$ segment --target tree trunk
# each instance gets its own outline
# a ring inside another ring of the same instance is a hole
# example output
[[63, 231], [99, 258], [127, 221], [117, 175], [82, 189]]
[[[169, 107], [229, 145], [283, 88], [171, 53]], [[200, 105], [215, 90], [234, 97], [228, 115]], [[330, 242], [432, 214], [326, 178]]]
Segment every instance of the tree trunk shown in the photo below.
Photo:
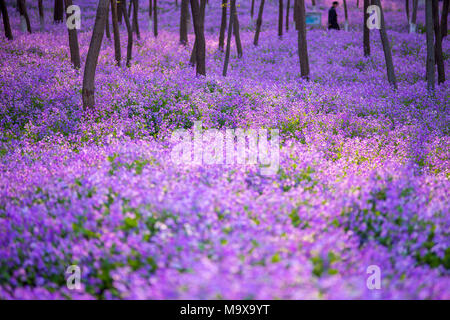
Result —
[[[69, 45], [70, 51], [71, 61], [75, 69], [79, 69], [81, 66], [79, 48], [77, 32], [77, 28], [68, 28]], [[65, 10], [67, 13], [67, 8], [72, 5], [72, 0], [65, 0]], [[66, 13], [66, 19], [68, 19], [69, 15], [70, 14]]]
[[118, 66], [120, 67], [121, 63], [121, 55], [120, 36], [118, 22], [118, 17], [117, 4], [116, 0], [110, 0], [111, 8], [111, 15], [114, 41], [115, 57], [117, 65]]
[[63, 0], [55, 0], [54, 3], [54, 22], [57, 23], [62, 23], [63, 21], [63, 17], [64, 9]]
[[426, 17], [426, 34], [427, 52], [426, 73], [427, 81], [427, 85], [428, 91], [433, 91], [435, 86], [435, 74], [434, 70], [435, 66], [435, 58], [433, 32], [433, 22], [432, 1], [426, 1], [425, 13]]
[[3, 23], [4, 27], [5, 35], [8, 40], [13, 40], [13, 38], [10, 25], [8, 11], [7, 13], [7, 8], [4, 0], [0, 0], [0, 8], [2, 15]]
[[312, 11], [316, 11], [316, 1], [314, 0], [312, 0], [312, 7], [313, 7]]
[[297, 16], [298, 34], [298, 52], [300, 64], [301, 77], [305, 79], [309, 80], [309, 63], [307, 47], [306, 32], [306, 22], [305, 5], [304, 0], [295, 0], [295, 10], [297, 11], [296, 18]]
[[152, 12], [153, 14], [152, 1], [154, 0], [149, 0], [149, 6], [148, 11], [149, 15], [148, 16], [148, 31], [151, 31], [152, 29]]
[[287, 0], [286, 15], [286, 32], [289, 31], [289, 14], [290, 4], [290, 0]]
[[201, 75], [206, 76], [206, 64], [205, 50], [206, 48], [204, 32], [204, 19], [206, 0], [201, 0], [200, 7], [199, 6], [198, 0], [190, 0], [195, 34], [195, 53], [196, 71], [197, 75]]
[[407, 19], [409, 25], [410, 23], [410, 19], [409, 0], [405, 0], [405, 8]]
[[418, 4], [418, 0], [413, 0], [413, 9], [411, 17], [410, 29], [410, 33], [416, 33], [416, 22], [417, 14]]
[[223, 70], [223, 76], [226, 77], [229, 62], [230, 50], [232, 33], [233, 25], [233, 21], [235, 16], [234, 13], [235, 8], [232, 4], [235, 4], [235, 0], [231, 0], [232, 6], [231, 4], [230, 17], [227, 39], [226, 53], [225, 56]]
[[278, 26], [278, 34], [279, 38], [282, 38], [283, 34], [283, 17], [284, 19], [283, 12], [283, 0], [279, 0], [279, 9]]
[[107, 9], [109, 2], [108, 0], [99, 0], [96, 16], [94, 27], [87, 56], [86, 61], [84, 72], [82, 94], [83, 106], [85, 109], [89, 108], [93, 108], [95, 104], [95, 81], [94, 83], [96, 69], [100, 50], [104, 32]]
[[132, 58], [132, 54], [133, 36], [132, 27], [129, 20], [128, 16], [126, 13], [126, 5], [125, 0], [120, 0], [123, 14], [123, 18], [125, 22], [128, 36], [127, 51], [127, 55], [126, 66], [130, 68], [130, 63]]
[[255, 0], [252, 0], [251, 4], [251, 8], [250, 15], [251, 13], [251, 18], [253, 21], [254, 12]]
[[140, 33], [138, 17], [139, 4], [138, 0], [132, 0], [133, 2], [133, 24], [136, 34], [138, 41], [140, 38]]
[[356, 7], [359, 8], [359, 0], [357, 0]]
[[185, 46], [187, 45], [188, 41], [188, 25], [189, 5], [189, 0], [182, 0], [181, 5], [180, 26], [180, 43]]
[[107, 10], [108, 10], [106, 18], [105, 29], [107, 39], [111, 40], [110, 30], [109, 25], [109, 4]]
[[261, 29], [262, 22], [262, 18], [264, 7], [265, 0], [261, 0], [256, 25], [256, 29], [254, 39], [254, 45], [257, 46], [259, 41], [259, 37]]
[[397, 87], [394, 69], [390, 46], [386, 30], [383, 11], [380, 0], [373, 0], [373, 4], [378, 6], [380, 9], [380, 36], [383, 47], [384, 54], [385, 58], [387, 73], [389, 83], [397, 90]]
[[449, 0], [444, 0], [442, 11], [441, 20], [441, 25], [440, 23], [441, 29], [441, 33], [442, 39], [447, 36], [448, 31], [447, 28], [447, 23], [449, 7]]
[[[118, 24], [121, 24], [122, 22], [122, 17], [123, 13], [122, 11], [122, 7], [120, 3], [120, 1], [121, 1], [123, 0], [119, 0], [119, 2], [116, 2], [117, 11], [118, 17]], [[153, 0], [149, 0], [151, 1]]]
[[343, 0], [344, 8], [345, 19], [344, 26], [344, 31], [348, 31], [349, 29], [348, 13], [347, 4], [346, 0]]
[[435, 57], [437, 66], [438, 76], [438, 84], [445, 83], [445, 73], [443, 57], [441, 32], [439, 24], [439, 5], [438, 0], [432, 0], [433, 21], [434, 25], [435, 41]]
[[158, 14], [157, 7], [157, 0], [154, 0], [153, 7], [153, 15], [154, 21], [153, 25], [154, 29], [154, 36], [157, 37], [158, 35], [158, 21], [157, 12]]
[[243, 55], [242, 43], [241, 42], [239, 26], [239, 21], [236, 6], [235, 2], [236, 1], [232, 2], [232, 6], [234, 6], [233, 11], [234, 11], [233, 16], [233, 33], [235, 37], [235, 41], [238, 55], [238, 58], [241, 58]]
[[[25, 0], [20, 0], [18, 1], [19, 7], [19, 11], [21, 18], [22, 25], [26, 25], [26, 31], [31, 34], [32, 33], [30, 21], [27, 10], [27, 8]], [[22, 22], [24, 21], [25, 23]], [[23, 31], [25, 31], [24, 29]]]
[[40, 28], [41, 32], [43, 30], [45, 25], [44, 18], [44, 17], [43, 0], [38, 0], [39, 20], [40, 18]]
[[368, 57], [369, 55], [370, 57], [370, 31], [368, 27], [367, 26], [367, 20], [369, 19], [369, 15], [367, 12], [367, 8], [368, 8], [370, 4], [370, 0], [364, 0], [363, 8], [364, 8], [363, 28], [363, 42], [364, 56]]
[[224, 46], [225, 32], [226, 28], [227, 18], [227, 6], [228, 0], [222, 0], [222, 5], [221, 9], [222, 9], [221, 23], [219, 37], [219, 50], [223, 52]]

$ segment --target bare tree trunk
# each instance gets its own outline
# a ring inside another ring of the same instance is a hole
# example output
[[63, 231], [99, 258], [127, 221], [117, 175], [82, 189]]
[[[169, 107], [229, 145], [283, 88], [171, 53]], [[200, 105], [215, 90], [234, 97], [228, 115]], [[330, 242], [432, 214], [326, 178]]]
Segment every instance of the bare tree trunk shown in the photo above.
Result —
[[434, 24], [435, 40], [435, 55], [437, 67], [438, 75], [438, 84], [445, 83], [445, 73], [443, 57], [441, 32], [439, 24], [439, 5], [438, 0], [432, 0], [433, 20]]
[[289, 31], [289, 14], [290, 4], [290, 0], [287, 0], [286, 15], [286, 31]]
[[382, 8], [380, 0], [372, 0], [372, 3], [380, 8], [380, 30], [379, 30], [385, 58], [387, 73], [389, 83], [397, 90], [397, 85], [395, 75], [391, 51], [385, 25], [383, 9]]
[[283, 12], [283, 0], [279, 0], [279, 9], [278, 26], [278, 34], [279, 38], [282, 38], [283, 34], [283, 17], [284, 19]]
[[225, 56], [223, 70], [223, 76], [226, 77], [229, 62], [230, 50], [232, 33], [233, 25], [233, 21], [235, 16], [234, 13], [235, 7], [232, 5], [235, 4], [235, 0], [231, 0], [232, 6], [231, 4], [230, 14], [230, 18], [228, 30], [227, 41], [226, 51]]
[[357, 0], [356, 7], [359, 8], [359, 0]]
[[346, 0], [343, 0], [344, 8], [345, 19], [344, 26], [344, 31], [348, 31], [349, 27], [348, 14], [347, 4]]
[[261, 0], [261, 1], [259, 9], [258, 16], [256, 24], [256, 29], [254, 39], [254, 45], [257, 46], [259, 41], [259, 37], [261, 29], [262, 22], [262, 18], [264, 7], [265, 0]]
[[[21, 22], [24, 21], [25, 21], [26, 26], [26, 30], [31, 34], [32, 33], [30, 21], [28, 14], [25, 0], [20, 0], [18, 1], [19, 7], [19, 12], [21, 16]], [[22, 24], [23, 26], [23, 23]]]
[[120, 68], [121, 62], [121, 55], [120, 36], [118, 23], [118, 19], [117, 4], [116, 0], [110, 0], [111, 8], [111, 14], [113, 33], [114, 39], [115, 59], [118, 67], [119, 66]]
[[416, 33], [416, 24], [417, 14], [418, 4], [418, 0], [413, 0], [413, 9], [411, 17], [410, 29], [410, 33]]
[[190, 0], [193, 20], [195, 35], [195, 49], [196, 71], [197, 75], [202, 75], [206, 76], [206, 64], [205, 50], [206, 48], [204, 32], [204, 19], [206, 0], [200, 0], [200, 8], [199, 5], [198, 0]]
[[[118, 23], [121, 24], [122, 22], [122, 18], [123, 14], [122, 10], [122, 6], [120, 2], [125, 0], [120, 0], [117, 2], [116, 3], [118, 18]], [[151, 1], [153, 0], [149, 0]]]
[[45, 25], [44, 18], [44, 17], [43, 0], [38, 0], [38, 6], [40, 22], [40, 28], [41, 32], [43, 30]]
[[309, 61], [307, 48], [306, 31], [306, 20], [305, 5], [304, 0], [295, 0], [295, 9], [293, 9], [297, 11], [296, 18], [297, 16], [298, 36], [298, 52], [300, 64], [301, 76], [303, 78], [309, 80]]
[[180, 25], [180, 43], [185, 46], [187, 45], [188, 41], [188, 25], [189, 5], [189, 0], [182, 0], [181, 4]]
[[409, 25], [410, 23], [410, 19], [409, 0], [405, 0], [405, 8], [407, 19]]
[[312, 3], [313, 9], [311, 10], [316, 11], [316, 1], [314, 0], [312, 0]]
[[108, 10], [106, 18], [105, 29], [107, 39], [111, 40], [110, 30], [109, 25], [109, 4], [107, 10]]
[[253, 21], [254, 12], [255, 0], [252, 0], [251, 4], [251, 8], [250, 15], [251, 13], [251, 18]]
[[149, 6], [148, 11], [149, 15], [148, 16], [148, 31], [151, 31], [152, 29], [152, 12], [153, 14], [152, 1], [154, 0], [149, 0]]
[[9, 19], [9, 15], [8, 14], [6, 5], [4, 0], [0, 0], [0, 9], [2, 14], [3, 24], [4, 25], [5, 37], [9, 40], [13, 40], [13, 36], [11, 30]]
[[441, 29], [441, 33], [442, 39], [447, 36], [448, 30], [447, 23], [449, 7], [449, 0], [444, 0], [442, 11], [441, 20], [441, 25], [440, 23]]
[[109, 2], [108, 0], [99, 0], [96, 16], [94, 27], [90, 44], [87, 56], [86, 61], [84, 72], [82, 94], [83, 106], [85, 109], [89, 108], [93, 108], [95, 104], [95, 74], [100, 50], [104, 32], [107, 9]]
[[132, 29], [128, 16], [126, 12], [126, 5], [125, 0], [120, 0], [123, 14], [123, 18], [125, 22], [127, 30], [128, 36], [127, 51], [127, 55], [126, 66], [130, 68], [130, 64], [132, 57], [132, 56], [133, 34]]
[[221, 10], [222, 8], [221, 23], [219, 37], [219, 50], [223, 52], [224, 46], [225, 32], [226, 28], [227, 18], [227, 6], [228, 0], [222, 0], [222, 5]]
[[369, 15], [367, 12], [367, 8], [368, 8], [370, 4], [370, 0], [364, 0], [363, 8], [364, 8], [363, 28], [363, 42], [364, 56], [368, 57], [369, 55], [370, 57], [370, 31], [368, 27], [367, 26], [367, 20], [369, 19]]
[[158, 21], [157, 12], [158, 14], [157, 5], [157, 0], [154, 0], [153, 7], [153, 11], [154, 25], [153, 23], [154, 31], [154, 36], [157, 37], [158, 35]]
[[63, 0], [55, 0], [54, 3], [54, 22], [57, 23], [62, 23], [63, 21], [63, 17], [64, 9]]
[[433, 18], [432, 5], [432, 1], [428, 0], [430, 1], [426, 1], [425, 13], [426, 17], [426, 32], [427, 52], [426, 73], [427, 81], [427, 85], [428, 91], [433, 91], [435, 86], [435, 70], [434, 72], [435, 64], [435, 58], [433, 32]]
[[138, 17], [139, 4], [138, 0], [132, 0], [133, 2], [133, 24], [136, 34], [138, 41], [140, 38], [140, 33]]
[[242, 43], [241, 42], [239, 26], [239, 21], [236, 6], [235, 2], [236, 1], [232, 2], [232, 6], [234, 6], [233, 12], [234, 10], [233, 19], [233, 33], [235, 37], [235, 41], [238, 55], [238, 58], [241, 58], [243, 55]]
[[[79, 48], [77, 32], [77, 28], [68, 28], [69, 45], [70, 49], [71, 61], [75, 69], [79, 69], [81, 66]], [[65, 0], [65, 11], [67, 12], [67, 8], [72, 5], [72, 0]], [[66, 19], [70, 16], [66, 13]]]

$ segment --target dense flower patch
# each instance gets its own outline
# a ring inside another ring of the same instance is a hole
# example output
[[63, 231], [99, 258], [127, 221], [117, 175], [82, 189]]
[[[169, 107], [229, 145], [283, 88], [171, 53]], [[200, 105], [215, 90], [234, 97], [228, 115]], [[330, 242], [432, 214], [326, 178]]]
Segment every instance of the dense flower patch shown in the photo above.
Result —
[[[96, 109], [83, 112], [81, 105], [82, 72], [71, 69], [66, 28], [48, 23], [44, 32], [21, 34], [17, 12], [9, 10], [15, 41], [0, 40], [0, 298], [213, 299], [340, 299], [344, 298], [393, 299], [450, 299], [450, 276], [449, 85], [439, 85], [433, 95], [427, 93], [424, 75], [426, 51], [424, 34], [407, 34], [406, 17], [397, 1], [383, 1], [399, 87], [397, 92], [388, 87], [379, 35], [374, 30], [371, 34], [372, 57], [365, 58], [362, 52], [361, 11], [350, 1], [350, 32], [307, 31], [312, 80], [308, 83], [299, 77], [296, 30], [291, 30], [280, 40], [277, 35], [277, 3], [268, 2], [259, 47], [253, 47], [254, 22], [250, 20], [248, 4], [241, 1], [239, 10], [244, 56], [239, 60], [233, 45], [228, 77], [221, 77], [223, 54], [217, 50], [220, 8], [210, 3], [206, 16], [207, 78], [197, 78], [188, 63], [194, 35], [186, 49], [178, 44], [178, 11], [173, 1], [160, 1], [160, 34], [157, 40], [147, 28], [146, 3], [140, 12], [142, 39], [135, 43], [131, 68], [115, 67], [112, 42], [104, 39], [96, 77]], [[205, 128], [276, 128], [280, 130], [280, 168], [274, 176], [262, 176], [257, 166], [231, 165], [174, 165], [170, 155], [170, 134], [177, 128], [191, 129], [196, 120], [201, 120]], [[82, 61], [86, 58], [96, 6], [89, 1], [80, 1], [82, 9], [82, 29], [79, 36]], [[69, 265], [80, 265], [82, 272], [82, 290], [68, 290], [65, 271]], [[366, 288], [367, 266], [379, 265], [383, 281], [380, 291]], [[449, 67], [450, 45], [448, 39], [443, 42], [446, 71]], [[36, 25], [37, 11], [30, 2], [30, 17]], [[122, 46], [126, 45], [126, 32], [122, 25]], [[43, 1], [50, 17], [51, 1]], [[419, 8], [418, 20], [423, 22], [423, 8]]]

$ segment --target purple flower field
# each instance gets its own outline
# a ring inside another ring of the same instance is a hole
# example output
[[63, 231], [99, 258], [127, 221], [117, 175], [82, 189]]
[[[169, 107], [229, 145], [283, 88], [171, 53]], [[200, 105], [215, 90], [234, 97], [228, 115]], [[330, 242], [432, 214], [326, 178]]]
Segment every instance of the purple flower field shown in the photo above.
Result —
[[[191, 25], [187, 47], [179, 44], [180, 7], [172, 0], [158, 0], [158, 38], [148, 27], [148, 1], [140, 1], [139, 20], [141, 39], [135, 40], [130, 68], [114, 64], [114, 41], [103, 38], [95, 79], [95, 107], [85, 110], [82, 103], [83, 70], [90, 43], [98, 0], [73, 0], [81, 9], [81, 28], [78, 33], [82, 69], [72, 68], [66, 23], [53, 24], [53, 0], [44, 0], [45, 28], [40, 31], [37, 1], [27, 1], [33, 34], [21, 32], [19, 14], [11, 1], [6, 1], [14, 40], [6, 40], [2, 24], [0, 38], [0, 299], [450, 299], [450, 89], [448, 81], [427, 92], [426, 65], [425, 7], [420, 3], [417, 15], [418, 32], [410, 34], [403, 1], [382, 0], [383, 10], [399, 90], [389, 86], [379, 30], [370, 30], [371, 56], [363, 56], [363, 1], [348, 0], [350, 31], [310, 28], [307, 33], [310, 74], [309, 82], [300, 76], [297, 36], [293, 19], [281, 40], [278, 36], [278, 1], [266, 0], [259, 46], [252, 45], [260, 0], [256, 1], [254, 18], [250, 17], [250, 1], [237, 0], [243, 56], [239, 59], [233, 38], [227, 77], [221, 76], [225, 54], [218, 49], [221, 9], [219, 0], [210, 0], [205, 15], [206, 77], [198, 76], [189, 61], [195, 36]], [[272, 175], [261, 174], [260, 165], [176, 163], [173, 158], [173, 132], [180, 128], [192, 133], [195, 121], [201, 121], [203, 129], [279, 129], [279, 169]], [[67, 268], [73, 264], [81, 268], [81, 288], [74, 290], [67, 287]], [[381, 274], [381, 289], [372, 290], [367, 284], [369, 266], [377, 266]], [[450, 43], [448, 36], [442, 41], [446, 79], [450, 78]], [[325, 27], [331, 0], [320, 0], [317, 7]], [[123, 60], [126, 54], [127, 33], [124, 22], [119, 26]], [[337, 8], [339, 23], [345, 22], [343, 5]]]

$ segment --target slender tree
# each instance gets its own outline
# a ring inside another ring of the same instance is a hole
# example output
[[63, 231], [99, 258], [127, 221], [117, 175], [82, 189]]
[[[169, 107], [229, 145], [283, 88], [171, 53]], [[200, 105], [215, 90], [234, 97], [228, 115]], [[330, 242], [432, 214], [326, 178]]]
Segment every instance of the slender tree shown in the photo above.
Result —
[[157, 5], [157, 0], [154, 0], [153, 5], [153, 17], [154, 19], [153, 23], [154, 31], [154, 36], [157, 37], [158, 35], [158, 21], [157, 12], [158, 14]]
[[149, 5], [148, 14], [149, 12], [148, 19], [149, 19], [148, 22], [148, 30], [151, 31], [152, 29], [152, 21], [153, 17], [152, 19], [153, 7], [152, 9], [153, 5], [152, 4], [153, 0], [149, 0]]
[[233, 25], [234, 15], [235, 17], [234, 12], [235, 8], [232, 4], [235, 4], [235, 0], [231, 0], [232, 6], [231, 4], [230, 17], [227, 39], [227, 43], [225, 56], [223, 70], [223, 76], [226, 77], [229, 62], [230, 52], [231, 41]]
[[256, 29], [254, 39], [254, 45], [257, 46], [259, 41], [259, 37], [261, 29], [262, 22], [262, 18], [264, 7], [265, 0], [261, 0], [257, 19], [256, 24]]
[[62, 23], [63, 21], [64, 7], [63, 0], [55, 0], [54, 3], [54, 22], [57, 23]]
[[233, 10], [233, 33], [235, 37], [236, 49], [237, 49], [238, 57], [239, 58], [241, 58], [243, 55], [243, 51], [241, 42], [240, 33], [239, 20], [236, 7], [236, 1], [235, 1], [231, 3], [231, 6], [234, 7]]
[[417, 14], [418, 4], [418, 0], [413, 0], [413, 8], [411, 16], [410, 29], [410, 33], [415, 33], [416, 31], [416, 24]]
[[307, 48], [306, 31], [306, 20], [305, 5], [304, 0], [295, 0], [295, 8], [293, 9], [297, 11], [296, 17], [297, 19], [296, 23], [298, 27], [298, 52], [300, 64], [301, 77], [305, 79], [309, 80], [309, 61]]
[[432, 0], [433, 21], [434, 25], [435, 39], [435, 57], [437, 66], [438, 76], [438, 83], [440, 84], [445, 82], [445, 73], [443, 56], [442, 45], [442, 40], [440, 27], [439, 22], [439, 5], [438, 0]]
[[405, 0], [405, 10], [407, 18], [408, 24], [409, 26], [410, 22], [410, 13], [409, 4], [409, 0]]
[[195, 50], [195, 55], [196, 71], [197, 75], [206, 75], [206, 48], [204, 32], [204, 14], [205, 10], [206, 0], [200, 0], [200, 7], [198, 0], [190, 0], [195, 34], [195, 42], [194, 46]]
[[125, 0], [120, 0], [123, 14], [123, 18], [125, 22], [128, 36], [127, 49], [127, 53], [126, 66], [129, 67], [131, 62], [132, 56], [133, 35], [132, 28], [128, 16], [126, 12], [126, 4]]
[[95, 74], [100, 50], [104, 32], [106, 15], [107, 15], [107, 8], [109, 4], [109, 0], [99, 0], [98, 5], [94, 27], [87, 56], [86, 61], [84, 72], [82, 94], [83, 106], [85, 109], [89, 108], [93, 108], [95, 104]]
[[113, 32], [114, 40], [115, 58], [117, 66], [119, 66], [120, 68], [121, 62], [121, 55], [120, 36], [118, 22], [118, 11], [117, 4], [116, 0], [110, 0], [111, 10], [111, 16]]
[[312, 5], [313, 9], [311, 10], [316, 11], [316, 1], [314, 0], [312, 0]]
[[223, 51], [224, 48], [225, 34], [227, 19], [227, 14], [228, 0], [222, 0], [222, 4], [221, 6], [222, 12], [221, 19], [221, 23], [219, 35], [219, 50], [222, 51]]
[[428, 91], [433, 91], [435, 86], [435, 58], [433, 32], [433, 22], [432, 1], [428, 0], [425, 7], [426, 29], [427, 56], [426, 67], [426, 71], [427, 85]]
[[22, 31], [27, 31], [31, 34], [32, 33], [30, 21], [28, 14], [27, 8], [25, 0], [18, 0], [18, 7], [20, 15]]
[[370, 31], [368, 27], [367, 26], [367, 20], [369, 19], [369, 15], [367, 11], [367, 7], [368, 8], [370, 4], [370, 0], [364, 0], [363, 9], [364, 9], [363, 26], [363, 42], [364, 56], [368, 57], [369, 55], [370, 57]]
[[356, 5], [357, 8], [359, 8], [359, 0], [357, 0]]
[[188, 41], [188, 25], [189, 5], [189, 0], [182, 0], [181, 2], [180, 27], [180, 43], [185, 46], [187, 45]]
[[289, 31], [289, 14], [290, 4], [290, 0], [287, 0], [286, 15], [286, 31]]
[[[124, 0], [117, 0], [116, 6], [117, 5], [118, 22], [120, 25], [122, 22], [122, 14], [123, 16], [121, 1], [126, 1]], [[153, 0], [149, 0], [151, 1]]]
[[444, 0], [443, 7], [442, 6], [441, 23], [440, 22], [441, 30], [441, 35], [442, 39], [447, 36], [448, 30], [447, 23], [449, 7], [449, 0]]
[[279, 9], [278, 26], [278, 34], [279, 38], [282, 38], [283, 34], [283, 0], [279, 0]]
[[106, 10], [108, 10], [106, 18], [105, 29], [107, 39], [111, 40], [110, 30], [109, 25], [109, 6], [108, 4], [108, 9]]
[[9, 40], [13, 40], [13, 36], [11, 30], [9, 19], [9, 15], [8, 14], [6, 5], [4, 0], [0, 0], [0, 9], [2, 16], [5, 34], [5, 37]]
[[389, 83], [397, 90], [397, 85], [396, 80], [393, 63], [391, 51], [385, 25], [383, 10], [381, 4], [380, 0], [372, 0], [372, 3], [380, 8], [380, 30], [379, 30], [385, 58], [387, 73]]
[[132, 0], [133, 4], [133, 27], [136, 34], [138, 41], [140, 38], [140, 33], [138, 17], [139, 4], [138, 0]]
[[343, 0], [344, 8], [345, 19], [344, 26], [344, 30], [347, 31], [348, 31], [349, 27], [348, 12], [347, 5], [347, 1], [345, 0]]
[[41, 32], [43, 30], [45, 25], [44, 16], [43, 0], [38, 0], [38, 6], [40, 22], [40, 28]]
[[[67, 28], [68, 30], [69, 45], [70, 51], [71, 61], [75, 69], [79, 69], [81, 66], [79, 48], [77, 32], [77, 28]], [[65, 0], [65, 2], [66, 20], [69, 16], [69, 13], [67, 13], [67, 8], [72, 5], [72, 0]]]
[[251, 13], [251, 18], [253, 21], [254, 12], [255, 0], [252, 0], [251, 4], [251, 8], [250, 15]]

